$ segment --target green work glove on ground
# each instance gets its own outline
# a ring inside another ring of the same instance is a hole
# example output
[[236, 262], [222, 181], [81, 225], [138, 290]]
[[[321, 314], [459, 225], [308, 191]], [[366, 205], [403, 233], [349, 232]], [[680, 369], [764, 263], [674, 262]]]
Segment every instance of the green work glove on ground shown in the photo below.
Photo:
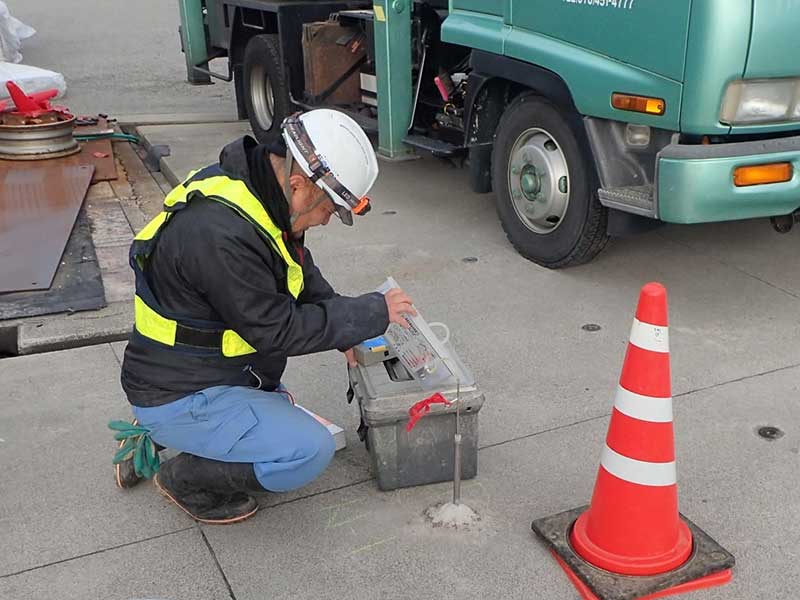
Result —
[[150, 436], [150, 431], [146, 428], [124, 421], [115, 420], [108, 423], [108, 427], [117, 432], [114, 436], [117, 441], [125, 441], [113, 457], [113, 463], [118, 464], [126, 460], [133, 459], [134, 469], [138, 476], [149, 479], [153, 477], [160, 469], [160, 460], [153, 441]]

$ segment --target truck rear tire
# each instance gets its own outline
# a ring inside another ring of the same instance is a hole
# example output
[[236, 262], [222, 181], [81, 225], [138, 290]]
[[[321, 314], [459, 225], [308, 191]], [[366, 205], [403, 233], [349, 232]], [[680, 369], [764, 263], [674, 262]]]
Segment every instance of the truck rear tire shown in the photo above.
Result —
[[596, 172], [587, 148], [582, 148], [572, 125], [560, 109], [543, 98], [532, 94], [523, 94], [507, 107], [500, 121], [492, 155], [492, 179], [497, 198], [497, 212], [508, 238], [519, 253], [537, 264], [554, 269], [586, 263], [596, 256], [607, 243], [607, 209], [600, 204], [597, 195], [598, 184]]
[[268, 143], [277, 139], [280, 134], [280, 127], [283, 119], [294, 111], [289, 94], [288, 83], [281, 60], [278, 35], [263, 34], [252, 37], [245, 48], [243, 63], [243, 74], [244, 100], [251, 127], [259, 142]]

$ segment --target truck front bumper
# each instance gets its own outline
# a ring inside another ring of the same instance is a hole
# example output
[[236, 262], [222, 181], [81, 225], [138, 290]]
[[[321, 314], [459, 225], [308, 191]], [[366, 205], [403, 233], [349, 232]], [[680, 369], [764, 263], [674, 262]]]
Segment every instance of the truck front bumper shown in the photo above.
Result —
[[[787, 215], [800, 208], [800, 136], [726, 144], [700, 145], [669, 144], [659, 152], [657, 163], [656, 208], [658, 218], [666, 222], [688, 224]], [[793, 166], [793, 178], [787, 182], [739, 187], [734, 186], [733, 172], [738, 167], [771, 163], [788, 162]]]

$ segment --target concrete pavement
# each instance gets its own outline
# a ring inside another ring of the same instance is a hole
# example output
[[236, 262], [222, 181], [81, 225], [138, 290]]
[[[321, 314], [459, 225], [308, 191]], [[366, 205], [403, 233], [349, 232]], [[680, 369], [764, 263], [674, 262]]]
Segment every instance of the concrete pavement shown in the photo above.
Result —
[[[330, 469], [310, 487], [290, 494], [263, 496], [261, 512], [248, 522], [228, 527], [197, 526], [145, 484], [126, 492], [114, 488], [110, 461], [114, 446], [105, 422], [129, 414], [118, 380], [124, 342], [0, 360], [0, 531], [0, 598], [42, 598], [56, 591], [63, 598], [451, 598], [577, 598], [573, 588], [530, 531], [530, 520], [588, 503], [640, 285], [652, 279], [664, 282], [670, 294], [673, 381], [681, 510], [738, 558], [732, 585], [691, 595], [696, 599], [795, 598], [800, 594], [798, 469], [800, 406], [800, 271], [795, 267], [800, 235], [777, 236], [762, 221], [666, 230], [613, 243], [593, 264], [553, 273], [519, 258], [505, 239], [494, 213], [491, 197], [469, 193], [465, 174], [431, 158], [409, 163], [381, 165], [374, 210], [351, 229], [334, 224], [311, 233], [308, 241], [322, 270], [342, 294], [374, 289], [390, 273], [409, 291], [426, 318], [448, 323], [456, 348], [475, 373], [487, 397], [480, 418], [479, 478], [464, 483], [463, 498], [483, 515], [479, 529], [462, 533], [429, 528], [420, 516], [427, 505], [448, 499], [448, 484], [383, 493], [372, 481], [367, 453], [356, 437], [357, 410], [345, 402], [344, 358], [335, 352], [291, 360], [285, 381], [303, 404], [346, 427], [349, 448], [337, 454]], [[159, 130], [176, 160], [195, 167], [216, 158], [223, 129], [209, 128], [192, 135]], [[786, 435], [769, 442], [755, 433], [762, 424], [780, 427]], [[580, 328], [588, 322], [602, 327], [594, 333]]]
[[[104, 421], [124, 414], [124, 401], [117, 385], [119, 344], [92, 347], [0, 361], [0, 378], [13, 395], [0, 401], [3, 464], [2, 491], [4, 542], [0, 555], [0, 598], [43, 598], [58, 588], [60, 598], [412, 598], [576, 598], [569, 584], [529, 530], [529, 520], [583, 504], [589, 497], [607, 421], [605, 415], [555, 428], [537, 427], [524, 436], [481, 446], [479, 478], [464, 484], [464, 499], [483, 516], [477, 531], [455, 532], [430, 528], [422, 519], [423, 508], [447, 498], [451, 488], [445, 484], [383, 493], [370, 481], [365, 451], [352, 436], [356, 416], [345, 409], [351, 447], [337, 455], [329, 472], [311, 488], [287, 497], [267, 496], [257, 517], [231, 527], [199, 527], [157, 495], [150, 483], [125, 493], [113, 487], [109, 462], [111, 442]], [[799, 592], [796, 566], [800, 511], [796, 496], [798, 448], [797, 367], [680, 396], [675, 406], [681, 509], [737, 556], [734, 582], [727, 587], [694, 594], [694, 598], [794, 598]], [[329, 413], [343, 404], [310, 396], [314, 387], [295, 380], [292, 386], [305, 403]], [[787, 435], [772, 443], [756, 436], [753, 429], [763, 424], [783, 426]], [[490, 400], [502, 406], [504, 400], [491, 393]]]
[[[67, 84], [67, 95], [64, 101], [76, 114], [95, 114], [102, 112], [110, 115], [156, 113], [214, 113], [218, 115], [236, 116], [233, 83], [218, 82], [207, 86], [191, 86], [186, 81], [186, 71], [178, 33], [179, 20], [178, 3], [159, 0], [138, 0], [134, 2], [109, 2], [101, 0], [82, 0], [78, 2], [59, 2], [52, 0], [26, 0], [22, 2], [7, 2], [12, 14], [37, 30], [37, 35], [26, 41], [22, 50], [23, 63], [63, 73]], [[211, 67], [224, 74], [227, 68], [224, 61], [214, 61]]]
[[245, 135], [253, 135], [248, 121], [235, 121], [226, 123], [222, 122], [198, 125], [197, 123], [185, 124], [150, 125], [137, 126], [133, 129], [143, 141], [148, 151], [152, 148], [160, 146], [168, 146], [170, 150], [169, 154], [159, 159], [160, 170], [170, 183], [174, 185], [186, 178], [189, 172], [202, 166], [218, 161], [221, 140], [232, 140]]

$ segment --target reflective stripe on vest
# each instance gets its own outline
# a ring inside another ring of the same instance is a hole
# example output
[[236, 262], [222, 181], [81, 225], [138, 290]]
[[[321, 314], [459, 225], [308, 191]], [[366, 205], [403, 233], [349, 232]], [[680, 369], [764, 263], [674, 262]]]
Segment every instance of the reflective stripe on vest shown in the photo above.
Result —
[[[280, 256], [287, 266], [287, 285], [289, 293], [296, 299], [302, 291], [304, 286], [302, 267], [294, 261], [285, 244], [282, 231], [274, 224], [261, 203], [250, 191], [244, 182], [221, 175], [214, 175], [205, 179], [191, 180], [198, 171], [193, 171], [185, 182], [175, 187], [165, 198], [164, 211], [151, 220], [136, 236], [131, 251], [131, 265], [137, 273], [135, 303], [135, 329], [141, 335], [168, 346], [176, 347], [176, 334], [180, 321], [169, 318], [160, 313], [157, 303], [143, 275], [146, 257], [151, 253], [162, 228], [168, 224], [172, 214], [186, 206], [191, 199], [193, 192], [197, 192], [207, 198], [225, 205], [234, 210], [253, 225], [262, 237]], [[254, 348], [235, 331], [224, 328], [221, 337], [221, 351], [224, 357], [235, 357], [257, 352]]]
[[196, 190], [206, 197], [224, 204], [235, 210], [254, 225], [262, 236], [267, 238], [283, 259], [288, 268], [288, 290], [294, 298], [298, 298], [304, 286], [302, 267], [293, 260], [285, 244], [282, 231], [274, 224], [261, 203], [250, 191], [244, 182], [220, 175], [196, 181], [191, 181], [187, 186], [181, 185], [171, 191], [165, 199], [164, 206], [168, 211], [180, 203], [186, 203], [189, 195]]

